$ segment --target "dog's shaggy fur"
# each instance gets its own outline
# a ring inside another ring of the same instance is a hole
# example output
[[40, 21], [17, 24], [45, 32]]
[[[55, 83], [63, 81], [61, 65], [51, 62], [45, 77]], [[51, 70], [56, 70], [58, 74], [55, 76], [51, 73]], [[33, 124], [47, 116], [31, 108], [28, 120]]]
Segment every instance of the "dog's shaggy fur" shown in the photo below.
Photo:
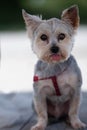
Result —
[[31, 130], [44, 130], [46, 127], [48, 120], [48, 113], [53, 116], [58, 118], [59, 117], [65, 114], [67, 114], [69, 118], [72, 127], [76, 129], [87, 126], [85, 124], [81, 122], [78, 116], [78, 114], [80, 103], [81, 91], [82, 79], [80, 70], [77, 64], [75, 59], [71, 54], [74, 42], [74, 36], [77, 29], [79, 25], [79, 19], [78, 8], [77, 6], [73, 6], [63, 11], [62, 15], [60, 20], [56, 18], [54, 18], [47, 20], [43, 20], [39, 17], [28, 14], [23, 10], [23, 17], [25, 21], [28, 33], [28, 35], [32, 43], [32, 49], [39, 59], [35, 67], [35, 74], [39, 79], [47, 77], [56, 76], [61, 96], [57, 96], [56, 93], [53, 83], [51, 79], [41, 80], [34, 82], [34, 103], [35, 107], [38, 117], [38, 121], [36, 125], [31, 128]]

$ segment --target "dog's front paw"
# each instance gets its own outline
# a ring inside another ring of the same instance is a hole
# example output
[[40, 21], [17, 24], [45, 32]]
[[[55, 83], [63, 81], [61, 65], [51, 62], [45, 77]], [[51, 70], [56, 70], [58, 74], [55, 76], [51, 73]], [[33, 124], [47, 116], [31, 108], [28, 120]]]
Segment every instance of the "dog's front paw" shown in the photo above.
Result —
[[33, 130], [45, 130], [45, 128], [41, 125], [38, 124], [34, 126], [30, 129]]
[[86, 124], [85, 124], [78, 119], [74, 119], [76, 120], [71, 121], [71, 124], [74, 129], [76, 129], [85, 128], [86, 126]]

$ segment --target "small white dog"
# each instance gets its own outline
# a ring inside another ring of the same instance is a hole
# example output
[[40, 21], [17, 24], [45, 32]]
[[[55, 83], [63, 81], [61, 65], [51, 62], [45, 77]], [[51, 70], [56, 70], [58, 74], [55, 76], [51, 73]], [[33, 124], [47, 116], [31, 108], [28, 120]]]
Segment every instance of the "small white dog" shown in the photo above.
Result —
[[28, 35], [31, 40], [32, 44], [32, 48], [34, 52], [37, 56], [39, 60], [38, 61], [35, 67], [34, 86], [34, 101], [35, 107], [38, 117], [38, 121], [36, 125], [31, 128], [31, 130], [43, 130], [46, 128], [48, 120], [48, 114], [49, 114], [57, 118], [62, 116], [63, 115], [67, 114], [72, 127], [76, 129], [81, 128], [87, 126], [82, 122], [81, 122], [78, 116], [78, 114], [80, 103], [82, 79], [80, 70], [74, 58], [71, 54], [74, 42], [74, 36], [77, 29], [79, 25], [79, 19], [78, 8], [77, 6], [73, 6], [63, 11], [62, 15], [60, 20], [56, 18], [48, 19], [50, 20], [43, 20], [39, 17], [28, 14], [23, 10], [23, 17], [25, 21], [28, 33]]

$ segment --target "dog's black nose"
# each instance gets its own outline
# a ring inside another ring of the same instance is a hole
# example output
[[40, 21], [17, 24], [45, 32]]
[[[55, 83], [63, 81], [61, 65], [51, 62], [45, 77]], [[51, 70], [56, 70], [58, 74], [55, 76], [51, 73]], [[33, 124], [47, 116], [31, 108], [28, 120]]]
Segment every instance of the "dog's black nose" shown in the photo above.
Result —
[[55, 54], [59, 52], [59, 47], [55, 46], [53, 46], [50, 48], [51, 52]]

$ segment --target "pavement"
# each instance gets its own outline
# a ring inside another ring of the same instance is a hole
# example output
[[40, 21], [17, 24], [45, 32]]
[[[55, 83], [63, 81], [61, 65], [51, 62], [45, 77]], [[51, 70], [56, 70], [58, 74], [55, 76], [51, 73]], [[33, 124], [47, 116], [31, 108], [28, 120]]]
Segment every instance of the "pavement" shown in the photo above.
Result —
[[[46, 130], [74, 130], [70, 125], [66, 124], [65, 120], [60, 121], [59, 119], [58, 123], [56, 120], [56, 123], [53, 123], [47, 126]], [[82, 121], [87, 124], [87, 93], [83, 93], [83, 101], [80, 108], [79, 116], [81, 120]], [[34, 117], [34, 114], [29, 121], [24, 127], [22, 130], [30, 130], [31, 126], [33, 126], [36, 122], [36, 117]], [[83, 130], [87, 130], [87, 128], [83, 128], [85, 129], [80, 129]]]
[[[25, 93], [21, 92], [23, 93], [13, 93], [7, 94], [1, 93], [0, 96], [0, 118], [1, 116], [0, 123], [0, 130], [30, 130], [31, 127], [36, 124], [37, 120], [37, 116], [35, 112], [34, 108], [32, 104], [33, 98], [33, 93]], [[66, 124], [65, 119], [60, 120], [62, 121], [58, 120], [57, 122], [57, 119], [54, 123], [50, 123], [47, 127], [46, 130], [75, 130], [68, 124]], [[87, 93], [82, 92], [84, 93], [82, 93], [83, 97], [83, 98], [79, 113], [79, 116], [81, 120], [82, 121], [87, 124]], [[83, 129], [80, 130], [87, 130], [87, 128]]]

